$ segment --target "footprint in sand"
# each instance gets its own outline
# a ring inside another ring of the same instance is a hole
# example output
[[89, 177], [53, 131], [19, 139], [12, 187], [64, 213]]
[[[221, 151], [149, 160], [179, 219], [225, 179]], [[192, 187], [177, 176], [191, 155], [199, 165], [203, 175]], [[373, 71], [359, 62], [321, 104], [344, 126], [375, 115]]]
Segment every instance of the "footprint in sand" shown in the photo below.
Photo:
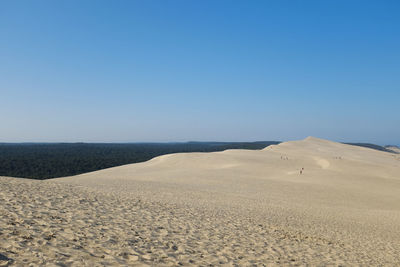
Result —
[[326, 169], [329, 168], [330, 164], [331, 163], [327, 160], [322, 158], [317, 157], [313, 157], [313, 158], [316, 162], [322, 169]]

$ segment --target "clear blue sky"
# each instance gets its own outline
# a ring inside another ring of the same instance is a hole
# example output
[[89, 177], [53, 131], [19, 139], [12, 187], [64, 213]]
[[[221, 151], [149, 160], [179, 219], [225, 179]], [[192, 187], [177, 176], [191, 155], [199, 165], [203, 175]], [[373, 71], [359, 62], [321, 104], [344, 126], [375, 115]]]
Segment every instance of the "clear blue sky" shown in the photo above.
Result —
[[56, 141], [119, 142], [206, 140], [229, 141], [279, 140], [301, 139], [309, 135], [340, 141], [356, 141], [400, 145], [400, 1], [191, 1], [11, 1], [0, 1], [0, 142]]

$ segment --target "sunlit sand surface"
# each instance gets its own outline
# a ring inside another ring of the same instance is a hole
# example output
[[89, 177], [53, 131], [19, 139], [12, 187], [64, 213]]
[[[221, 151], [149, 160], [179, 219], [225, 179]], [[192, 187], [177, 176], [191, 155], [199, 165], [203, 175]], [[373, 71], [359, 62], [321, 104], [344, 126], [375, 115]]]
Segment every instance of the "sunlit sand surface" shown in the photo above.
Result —
[[209, 153], [186, 153], [161, 156], [144, 163], [127, 165], [75, 176], [42, 181], [1, 177], [0, 182], [0, 266], [10, 264], [17, 266], [39, 265], [60, 266], [98, 266], [102, 265], [155, 266], [199, 265], [252, 266], [298, 265], [339, 266], [361, 265], [365, 266], [400, 265], [400, 155], [332, 142], [311, 137], [304, 140], [282, 143], [259, 151], [237, 150]]

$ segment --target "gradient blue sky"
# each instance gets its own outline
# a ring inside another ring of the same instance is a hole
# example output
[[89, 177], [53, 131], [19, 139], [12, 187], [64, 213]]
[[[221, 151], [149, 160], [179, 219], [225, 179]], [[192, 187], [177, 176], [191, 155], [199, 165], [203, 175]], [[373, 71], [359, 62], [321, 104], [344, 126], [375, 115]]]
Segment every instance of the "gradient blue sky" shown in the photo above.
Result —
[[282, 140], [301, 139], [309, 135], [340, 141], [356, 141], [383, 144], [400, 144], [400, 1], [394, 1], [144, 1], [0, 1], [0, 142], [58, 141], [115, 142], [210, 140], [225, 141]]

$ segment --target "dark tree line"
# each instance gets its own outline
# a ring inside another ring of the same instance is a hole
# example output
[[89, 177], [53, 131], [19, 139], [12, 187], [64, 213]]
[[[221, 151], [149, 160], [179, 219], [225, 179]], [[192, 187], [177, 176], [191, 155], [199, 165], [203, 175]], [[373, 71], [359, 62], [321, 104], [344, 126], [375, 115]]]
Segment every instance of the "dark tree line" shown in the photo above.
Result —
[[262, 149], [272, 144], [276, 144], [280, 142], [235, 142], [231, 143], [219, 142], [189, 142], [187, 143], [145, 143], [123, 144], [70, 143], [48, 144], [30, 143], [32, 144], [0, 144], [0, 176], [6, 176], [39, 179], [44, 179], [67, 176], [88, 172], [121, 165], [146, 161], [158, 156], [166, 154], [182, 152], [205, 152], [222, 151], [228, 149]]

